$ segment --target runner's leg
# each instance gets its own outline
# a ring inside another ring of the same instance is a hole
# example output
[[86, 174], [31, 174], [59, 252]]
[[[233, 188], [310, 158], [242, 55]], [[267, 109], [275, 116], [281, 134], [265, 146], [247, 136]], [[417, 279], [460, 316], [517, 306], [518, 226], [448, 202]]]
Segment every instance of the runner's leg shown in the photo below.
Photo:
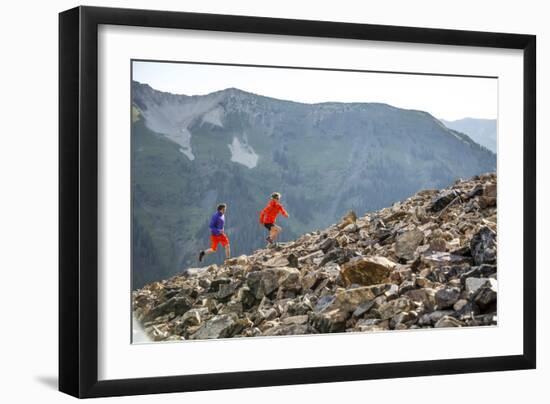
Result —
[[270, 237], [274, 242], [278, 236], [278, 235], [282, 229], [278, 226], [277, 225], [273, 225], [270, 232]]

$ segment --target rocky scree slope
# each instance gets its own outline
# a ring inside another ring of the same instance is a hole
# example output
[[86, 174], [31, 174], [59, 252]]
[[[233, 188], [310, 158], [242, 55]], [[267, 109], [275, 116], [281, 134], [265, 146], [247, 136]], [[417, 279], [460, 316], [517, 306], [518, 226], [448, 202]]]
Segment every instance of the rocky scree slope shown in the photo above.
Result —
[[464, 180], [458, 180], [451, 187], [441, 190], [424, 190], [387, 208], [358, 217], [351, 211], [338, 223], [323, 230], [305, 234], [294, 241], [259, 250], [249, 256], [241, 256], [227, 260], [225, 264], [192, 269], [163, 281], [149, 284], [132, 293], [134, 313], [151, 339], [155, 341], [306, 334], [495, 325], [497, 295], [496, 174], [491, 173]]

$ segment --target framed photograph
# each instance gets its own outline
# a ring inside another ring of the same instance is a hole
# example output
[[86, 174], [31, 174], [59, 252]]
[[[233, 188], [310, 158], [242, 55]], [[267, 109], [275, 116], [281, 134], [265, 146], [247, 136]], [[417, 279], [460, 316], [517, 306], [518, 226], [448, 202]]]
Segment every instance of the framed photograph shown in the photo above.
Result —
[[77, 7], [59, 15], [59, 145], [60, 149], [59, 390], [79, 398], [526, 369], [536, 367], [535, 222], [535, 83], [536, 37], [527, 35], [144, 10]]

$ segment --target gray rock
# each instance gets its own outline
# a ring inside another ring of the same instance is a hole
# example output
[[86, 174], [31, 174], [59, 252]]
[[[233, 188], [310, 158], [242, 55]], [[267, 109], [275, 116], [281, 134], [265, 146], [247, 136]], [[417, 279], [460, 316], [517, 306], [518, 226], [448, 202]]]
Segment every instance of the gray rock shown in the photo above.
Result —
[[487, 284], [491, 284], [493, 282], [497, 282], [493, 279], [487, 278], [477, 278], [471, 277], [465, 279], [465, 290], [470, 294], [472, 294], [478, 291], [478, 289]]
[[201, 318], [199, 310], [195, 309], [192, 309], [188, 311], [182, 316], [182, 321], [185, 326], [196, 326], [200, 324], [201, 322]]
[[216, 295], [216, 298], [220, 300], [224, 300], [228, 298], [234, 294], [241, 284], [241, 282], [239, 281], [234, 281], [227, 284], [220, 284], [219, 289]]
[[461, 317], [470, 317], [473, 315], [475, 315], [479, 314], [480, 310], [476, 303], [463, 299], [460, 300], [456, 302], [453, 306], [453, 308], [457, 314]]
[[231, 279], [227, 277], [221, 277], [211, 281], [210, 288], [210, 292], [217, 292], [219, 289], [220, 285], [225, 284], [229, 284], [231, 281]]
[[435, 294], [435, 301], [438, 309], [445, 309], [453, 306], [457, 302], [460, 297], [461, 292], [459, 288], [451, 288], [448, 287], [437, 290]]
[[298, 258], [295, 254], [291, 253], [287, 258], [288, 262], [288, 266], [295, 268], [298, 268], [299, 266]]
[[160, 316], [173, 312], [176, 316], [184, 313], [190, 309], [192, 305], [192, 301], [186, 296], [177, 295], [162, 303], [155, 307], [151, 310], [143, 317], [142, 321], [145, 322], [150, 321]]
[[387, 301], [393, 300], [399, 297], [399, 289], [398, 285], [394, 284], [391, 284], [389, 288], [384, 292], [384, 296], [385, 296]]
[[335, 239], [333, 238], [327, 238], [319, 245], [319, 249], [321, 249], [324, 254], [325, 252], [325, 254], [333, 248], [337, 246], [337, 243]]
[[366, 301], [360, 304], [355, 310], [352, 315], [354, 317], [360, 317], [371, 309], [375, 305], [375, 301], [374, 299], [372, 300]]
[[313, 310], [313, 306], [310, 300], [306, 297], [305, 296], [302, 300], [297, 302], [291, 306], [290, 306], [288, 310], [289, 314], [294, 315], [303, 315], [308, 313]]
[[333, 303], [335, 299], [335, 295], [329, 295], [321, 297], [317, 302], [314, 308], [315, 313], [316, 312], [321, 312], [327, 309]]
[[294, 290], [301, 288], [300, 277], [300, 273], [298, 269], [289, 267], [278, 267], [276, 268], [270, 268], [260, 271], [250, 272], [247, 276], [246, 282], [252, 294], [258, 299], [271, 294], [273, 292], [279, 288]]
[[424, 238], [424, 233], [417, 229], [407, 231], [402, 233], [396, 237], [394, 249], [395, 249], [395, 254], [400, 258], [404, 260], [411, 260], [415, 258], [415, 253], [418, 246], [423, 242]]
[[203, 324], [195, 333], [190, 336], [190, 339], [202, 339], [223, 338], [227, 338], [232, 336], [236, 333], [238, 324], [237, 323], [238, 317], [234, 314], [224, 314], [215, 316]]
[[273, 308], [268, 308], [270, 309], [258, 309], [257, 314], [257, 319], [259, 320], [258, 324], [259, 323], [263, 321], [270, 321], [276, 318], [277, 318], [278, 314], [277, 310]]
[[496, 306], [497, 298], [497, 292], [495, 284], [487, 284], [484, 286], [480, 287], [474, 295], [473, 294], [472, 300], [479, 306], [482, 311], [489, 309], [491, 309]]
[[278, 280], [273, 272], [256, 271], [248, 274], [246, 281], [250, 291], [256, 299], [260, 299], [265, 296], [270, 294], [275, 291], [278, 287]]
[[475, 265], [488, 264], [495, 264], [496, 260], [497, 248], [496, 233], [488, 227], [482, 227], [473, 237], [470, 243], [470, 247]]
[[429, 208], [429, 211], [436, 213], [442, 210], [448, 205], [460, 194], [455, 190], [450, 190], [448, 191], [444, 191], [440, 193], [433, 199]]

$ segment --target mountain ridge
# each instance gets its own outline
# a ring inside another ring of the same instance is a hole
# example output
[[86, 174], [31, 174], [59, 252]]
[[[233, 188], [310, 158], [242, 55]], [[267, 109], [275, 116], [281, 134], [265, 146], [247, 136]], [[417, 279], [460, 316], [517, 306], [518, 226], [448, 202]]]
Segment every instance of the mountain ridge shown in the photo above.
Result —
[[492, 119], [465, 117], [465, 118], [454, 120], [447, 120], [441, 119], [441, 121], [446, 127], [467, 135], [473, 140], [496, 154], [497, 148], [497, 119]]

